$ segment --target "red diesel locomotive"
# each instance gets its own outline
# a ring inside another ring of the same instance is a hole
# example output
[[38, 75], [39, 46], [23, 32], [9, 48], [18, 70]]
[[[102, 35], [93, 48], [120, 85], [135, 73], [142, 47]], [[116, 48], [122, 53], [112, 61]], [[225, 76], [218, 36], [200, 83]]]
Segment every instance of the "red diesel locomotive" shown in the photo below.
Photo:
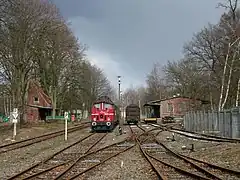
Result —
[[91, 125], [92, 131], [103, 130], [107, 130], [112, 131], [119, 122], [119, 111], [116, 105], [112, 102], [110, 98], [106, 96], [103, 96], [98, 99], [98, 100], [94, 102], [91, 111]]

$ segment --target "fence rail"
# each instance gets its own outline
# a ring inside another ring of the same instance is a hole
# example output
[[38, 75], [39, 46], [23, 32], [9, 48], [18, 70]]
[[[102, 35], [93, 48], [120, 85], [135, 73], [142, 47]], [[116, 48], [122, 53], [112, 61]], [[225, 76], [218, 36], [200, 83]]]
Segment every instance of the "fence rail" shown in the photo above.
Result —
[[209, 111], [205, 112], [203, 111], [193, 112], [189, 112], [185, 114], [184, 119], [184, 126], [186, 130], [191, 131], [219, 135], [217, 136], [222, 136], [232, 138], [240, 138], [240, 108], [232, 108], [234, 109], [225, 110], [220, 112], [214, 111]]

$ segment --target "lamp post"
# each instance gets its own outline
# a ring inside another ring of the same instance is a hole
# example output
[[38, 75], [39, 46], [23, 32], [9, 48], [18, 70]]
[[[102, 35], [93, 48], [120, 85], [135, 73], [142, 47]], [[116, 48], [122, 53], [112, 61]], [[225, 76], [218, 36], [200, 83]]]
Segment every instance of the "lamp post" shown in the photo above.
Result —
[[119, 98], [118, 96], [119, 100], [119, 108], [120, 112], [119, 111], [120, 115], [119, 124], [121, 127], [121, 118], [122, 114], [121, 113], [122, 113], [121, 108], [121, 87], [120, 89], [121, 83], [121, 76], [118, 76], [118, 89], [119, 87], [118, 92], [118, 94]]
[[121, 80], [121, 76], [118, 76], [118, 87], [119, 85], [118, 89], [119, 87], [118, 91], [119, 99], [119, 104], [121, 99], [120, 95], [121, 97], [120, 92], [121, 94], [120, 90]]

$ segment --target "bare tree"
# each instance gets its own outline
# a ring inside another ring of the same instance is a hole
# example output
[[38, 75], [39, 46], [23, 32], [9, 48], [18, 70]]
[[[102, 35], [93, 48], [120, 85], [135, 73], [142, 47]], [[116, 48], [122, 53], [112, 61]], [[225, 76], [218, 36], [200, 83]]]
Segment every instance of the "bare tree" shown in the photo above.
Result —
[[124, 91], [122, 97], [122, 103], [123, 107], [125, 107], [130, 104], [134, 104], [139, 105], [140, 109], [141, 109], [141, 113], [145, 114], [144, 104], [148, 102], [149, 101], [147, 95], [147, 89], [144, 87], [134, 87], [132, 86]]
[[[62, 109], [71, 109], [82, 108], [85, 103], [89, 107], [94, 99], [98, 96], [103, 95], [110, 95], [114, 94], [113, 88], [102, 70], [95, 66], [93, 66], [87, 61], [85, 52], [87, 47], [79, 43], [78, 39], [74, 35], [61, 15], [57, 7], [49, 1], [35, 0], [30, 1], [20, 0], [1, 0], [0, 5], [0, 77], [1, 82], [5, 84], [8, 88], [10, 94], [13, 98], [14, 107], [18, 107], [21, 113], [21, 124], [25, 118], [23, 116], [28, 97], [28, 91], [29, 81], [32, 79], [38, 80], [45, 92], [51, 97], [53, 109], [53, 117], [56, 113], [56, 107], [58, 106]], [[5, 105], [8, 100], [4, 99]]]
[[95, 65], [91, 65], [93, 66], [90, 66], [91, 77], [92, 91], [92, 95], [95, 95], [92, 97], [106, 96], [110, 96], [113, 90], [109, 81], [102, 70], [96, 66]]
[[[42, 40], [43, 45], [47, 42], [48, 46], [42, 46], [42, 51], [45, 53], [41, 53], [36, 57], [38, 57], [37, 61], [37, 66], [39, 70], [40, 81], [45, 91], [50, 95], [52, 102], [53, 108], [53, 112], [52, 116], [55, 117], [55, 113], [57, 102], [57, 96], [60, 82], [64, 75], [66, 67], [68, 67], [68, 64], [72, 64], [75, 59], [81, 59], [82, 54], [78, 54], [79, 47], [76, 39], [70, 30], [64, 22], [65, 21], [56, 21], [54, 27], [53, 25], [42, 31], [46, 32], [45, 33], [45, 37], [39, 37], [39, 40]], [[84, 51], [84, 49], [82, 46], [81, 50]], [[54, 21], [51, 23], [54, 24]]]
[[153, 100], [165, 98], [168, 94], [167, 93], [167, 88], [168, 88], [167, 84], [163, 70], [163, 68], [160, 64], [156, 63], [157, 64], [154, 64], [153, 68], [149, 74], [147, 75], [147, 79], [146, 79], [148, 95], [149, 100]]
[[24, 116], [24, 111], [27, 98], [28, 84], [30, 78], [32, 78], [33, 72], [35, 68], [35, 52], [40, 50], [36, 44], [36, 37], [39, 37], [39, 34], [43, 34], [41, 30], [49, 26], [49, 18], [54, 14], [53, 9], [54, 6], [47, 1], [35, 0], [31, 1], [19, 0], [10, 0], [3, 8], [5, 13], [2, 22], [0, 32], [1, 36], [0, 37], [1, 41], [0, 50], [1, 60], [2, 76], [6, 82], [11, 84], [11, 93], [13, 97], [13, 102], [15, 107], [18, 107], [20, 111], [21, 123], [23, 123]]
[[211, 88], [209, 92], [212, 97], [213, 93], [215, 96], [214, 104], [218, 103], [218, 109], [219, 111], [225, 107], [227, 102], [229, 107], [231, 104], [231, 98], [228, 102], [229, 94], [233, 95], [231, 94], [237, 93], [235, 89], [237, 88], [236, 83], [238, 79], [237, 77], [239, 73], [239, 64], [237, 60], [239, 59], [239, 36], [240, 31], [239, 27], [240, 13], [238, 14], [236, 8], [231, 8], [235, 11], [226, 13], [221, 17], [220, 22], [216, 25], [209, 25], [206, 29], [206, 27], [199, 33], [195, 35], [194, 39], [190, 42], [184, 47], [186, 56], [191, 58], [192, 60], [201, 64], [203, 68], [209, 76], [209, 81], [208, 83]]
[[[230, 85], [231, 82], [234, 63], [238, 55], [240, 48], [239, 50], [240, 44], [240, 38], [237, 38], [233, 43], [229, 43], [228, 50], [228, 52], [226, 56], [223, 72], [222, 79], [221, 91], [220, 93], [219, 104], [218, 109], [219, 111], [223, 109], [226, 103], [228, 97]], [[228, 64], [230, 51], [232, 47], [235, 43], [238, 43], [236, 51], [234, 51], [232, 59], [230, 65]], [[225, 83], [225, 79], [227, 66], [229, 66], [229, 71], [228, 80], [226, 85], [226, 89], [224, 101], [223, 99], [223, 95]]]

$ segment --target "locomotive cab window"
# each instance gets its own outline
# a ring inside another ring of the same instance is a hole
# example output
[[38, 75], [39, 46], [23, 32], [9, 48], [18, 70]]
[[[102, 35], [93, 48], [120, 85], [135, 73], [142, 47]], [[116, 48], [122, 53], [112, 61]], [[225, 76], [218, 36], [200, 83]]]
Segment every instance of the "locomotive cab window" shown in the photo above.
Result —
[[111, 109], [112, 107], [112, 105], [110, 104], [104, 104], [104, 108], [107, 109]]
[[94, 107], [100, 109], [100, 104], [95, 104]]

